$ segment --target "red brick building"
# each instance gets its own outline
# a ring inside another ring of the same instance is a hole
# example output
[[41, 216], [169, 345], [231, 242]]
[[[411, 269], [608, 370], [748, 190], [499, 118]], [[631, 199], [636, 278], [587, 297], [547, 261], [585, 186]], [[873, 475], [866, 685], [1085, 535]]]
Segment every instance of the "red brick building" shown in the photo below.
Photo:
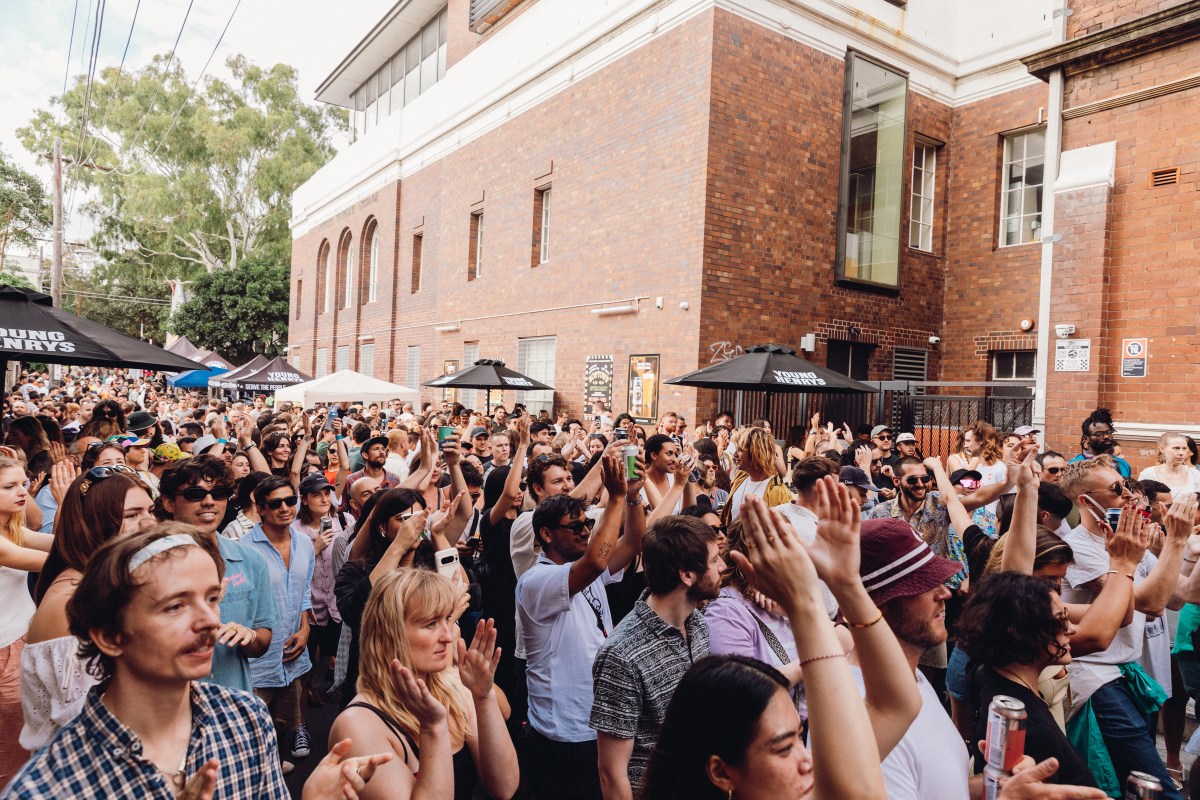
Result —
[[[318, 89], [317, 99], [351, 108], [356, 140], [298, 191], [293, 200], [293, 296], [289, 356], [316, 376], [345, 366], [412, 386], [481, 357], [497, 358], [556, 387], [555, 394], [503, 398], [582, 411], [588, 389], [643, 417], [674, 410], [700, 421], [716, 412], [716, 394], [664, 385], [661, 381], [766, 341], [787, 344], [813, 361], [865, 379], [971, 382], [970, 394], [1003, 393], [1004, 385], [1038, 387], [1034, 416], [1060, 447], [1072, 448], [1079, 419], [1098, 403], [1113, 408], [1129, 456], [1165, 428], [1185, 427], [1188, 406], [1163, 389], [1195, 370], [1195, 282], [1192, 278], [1193, 117], [1198, 3], [1073, 1], [1066, 16], [1059, 0], [997, 2], [765, 0], [408, 0], [388, 12]], [[1121, 378], [1125, 338], [1147, 340], [1146, 378]], [[1057, 324], [1075, 325], [1068, 355], [1054, 333]], [[459, 398], [482, 407], [481, 394]]]

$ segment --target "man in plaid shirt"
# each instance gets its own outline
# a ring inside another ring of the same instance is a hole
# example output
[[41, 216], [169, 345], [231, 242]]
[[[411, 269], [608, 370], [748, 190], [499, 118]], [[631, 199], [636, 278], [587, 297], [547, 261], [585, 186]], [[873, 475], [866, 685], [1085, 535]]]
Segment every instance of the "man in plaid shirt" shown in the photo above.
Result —
[[217, 640], [224, 562], [214, 541], [186, 525], [169, 522], [147, 532], [119, 538], [103, 546], [93, 557], [68, 608], [71, 632], [81, 640], [80, 654], [100, 680], [77, 717], [24, 767], [3, 793], [2, 798], [172, 798], [186, 789], [197, 796], [206, 789], [212, 798], [290, 798], [282, 776], [272, 721], [263, 702], [252, 694], [206, 682]]

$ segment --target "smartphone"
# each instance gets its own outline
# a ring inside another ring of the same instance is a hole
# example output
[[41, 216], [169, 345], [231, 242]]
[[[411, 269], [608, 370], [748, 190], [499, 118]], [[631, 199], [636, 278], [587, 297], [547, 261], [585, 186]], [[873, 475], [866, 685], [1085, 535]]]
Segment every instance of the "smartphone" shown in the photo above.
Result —
[[697, 466], [692, 468], [691, 473], [691, 477], [693, 482], [698, 482], [704, 478], [705, 474], [701, 469], [701, 468]]
[[457, 574], [459, 563], [459, 556], [456, 548], [449, 548], [435, 552], [435, 563], [437, 568], [437, 572], [444, 578], [451, 579]]
[[618, 428], [614, 430], [614, 440], [628, 440], [628, 431], [624, 428]]

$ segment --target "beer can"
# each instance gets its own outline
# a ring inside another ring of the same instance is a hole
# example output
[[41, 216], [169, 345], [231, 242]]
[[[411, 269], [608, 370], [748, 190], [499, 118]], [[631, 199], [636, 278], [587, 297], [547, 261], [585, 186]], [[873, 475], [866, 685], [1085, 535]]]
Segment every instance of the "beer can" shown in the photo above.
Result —
[[1002, 788], [1002, 782], [1011, 777], [1011, 774], [995, 768], [989, 765], [983, 770], [983, 789], [982, 800], [998, 800], [1001, 794]]
[[625, 445], [621, 450], [624, 460], [626, 468], [626, 480], [633, 481], [637, 480], [637, 459], [639, 452], [637, 445]]
[[1023, 702], [1009, 696], [997, 695], [992, 700], [988, 708], [987, 733], [984, 750], [988, 765], [1004, 772], [1011, 773], [1024, 754], [1024, 748], [1027, 719], [1027, 712]]
[[1131, 771], [1128, 776], [1124, 796], [1126, 800], [1156, 800], [1162, 797], [1163, 789], [1160, 780], [1154, 776], [1140, 771]]

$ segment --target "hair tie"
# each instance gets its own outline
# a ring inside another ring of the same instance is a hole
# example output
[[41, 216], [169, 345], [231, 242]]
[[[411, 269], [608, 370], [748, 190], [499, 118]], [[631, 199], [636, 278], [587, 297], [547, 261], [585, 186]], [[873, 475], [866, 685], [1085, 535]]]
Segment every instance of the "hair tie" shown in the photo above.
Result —
[[155, 556], [175, 547], [186, 546], [199, 546], [193, 537], [188, 534], [173, 534], [153, 541], [134, 553], [130, 560], [128, 569], [131, 574], [147, 561]]

